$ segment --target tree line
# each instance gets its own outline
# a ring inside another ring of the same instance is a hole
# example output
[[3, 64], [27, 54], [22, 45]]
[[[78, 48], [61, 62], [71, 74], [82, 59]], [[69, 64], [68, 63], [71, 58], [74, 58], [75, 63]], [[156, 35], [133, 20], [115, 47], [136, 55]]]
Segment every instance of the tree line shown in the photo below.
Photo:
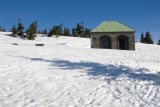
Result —
[[146, 32], [145, 36], [143, 32], [141, 35], [140, 42], [142, 43], [153, 44], [153, 42], [150, 32]]
[[[29, 27], [25, 29], [23, 25], [23, 24], [20, 19], [18, 19], [18, 23], [17, 26], [15, 25], [14, 24], [10, 31], [11, 33], [12, 31], [12, 37], [16, 37], [18, 36], [22, 38], [27, 38], [29, 40], [34, 40], [38, 33], [39, 34], [44, 34], [48, 36], [48, 37], [52, 37], [53, 36], [57, 37], [61, 35], [65, 36], [80, 37], [90, 38], [91, 34], [91, 30], [90, 29], [85, 27], [83, 24], [84, 23], [77, 23], [77, 24], [71, 31], [69, 28], [65, 27], [63, 27], [63, 24], [58, 25], [54, 25], [50, 30], [45, 29], [40, 31], [37, 31], [38, 23], [37, 21], [32, 22]], [[5, 32], [6, 30], [0, 26], [0, 31], [1, 31]]]
[[46, 29], [45, 30], [41, 30], [43, 31], [38, 33], [44, 34], [48, 34], [48, 37], [50, 37], [54, 35], [54, 36], [58, 36], [61, 35], [66, 36], [79, 37], [90, 38], [91, 34], [91, 30], [90, 29], [85, 27], [83, 24], [84, 23], [77, 23], [77, 24], [72, 30], [71, 32], [70, 29], [65, 27], [63, 29], [63, 24], [57, 25], [52, 27], [50, 31], [48, 33]]
[[0, 30], [1, 32], [5, 32], [6, 30], [6, 29], [0, 26]]
[[[143, 33], [141, 34], [140, 41], [142, 43], [150, 44], [154, 44], [154, 40], [153, 42], [151, 34], [150, 32], [146, 32], [145, 34]], [[160, 37], [157, 44], [158, 45], [160, 45]]]
[[[30, 28], [25, 29], [23, 25], [23, 24], [20, 19], [18, 19], [18, 23], [16, 27], [14, 24], [10, 31], [12, 32], [12, 37], [16, 37], [19, 36], [23, 38], [27, 38], [29, 40], [34, 40], [38, 33], [39, 34], [44, 34], [48, 36], [48, 37], [52, 37], [53, 36], [57, 37], [61, 35], [66, 36], [79, 37], [90, 38], [91, 36], [91, 31], [88, 27], [87, 29], [81, 21], [81, 23], [77, 23], [75, 27], [71, 30], [68, 28], [67, 27], [63, 27], [63, 24], [53, 26], [50, 30], [45, 29], [40, 31], [37, 31], [38, 23], [37, 21], [32, 22], [29, 27]], [[146, 32], [145, 34], [143, 33], [141, 34], [140, 41], [141, 43], [152, 44], [154, 43], [152, 39], [152, 37], [150, 33], [151, 32]], [[0, 26], [0, 31], [5, 33], [6, 29]], [[159, 46], [160, 44], [160, 39], [159, 37], [158, 44]]]

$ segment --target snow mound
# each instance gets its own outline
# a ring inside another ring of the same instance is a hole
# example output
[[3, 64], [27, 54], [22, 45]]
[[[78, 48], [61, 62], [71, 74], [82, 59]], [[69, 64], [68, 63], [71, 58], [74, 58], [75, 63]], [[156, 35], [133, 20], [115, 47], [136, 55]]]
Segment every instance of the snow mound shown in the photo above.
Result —
[[[0, 33], [0, 60], [1, 58], [0, 67], [0, 106], [5, 107], [41, 107], [39, 106], [49, 107], [113, 107], [160, 107], [160, 47], [156, 45], [151, 45], [136, 43], [136, 51], [129, 51], [102, 49], [90, 49], [90, 39], [85, 38], [65, 37], [63, 36], [56, 39], [52, 37], [50, 38], [42, 36], [38, 37], [33, 41], [24, 40], [19, 38], [13, 38]], [[43, 47], [36, 47], [35, 44], [40, 43], [46, 44]], [[16, 42], [19, 45], [11, 45]]]

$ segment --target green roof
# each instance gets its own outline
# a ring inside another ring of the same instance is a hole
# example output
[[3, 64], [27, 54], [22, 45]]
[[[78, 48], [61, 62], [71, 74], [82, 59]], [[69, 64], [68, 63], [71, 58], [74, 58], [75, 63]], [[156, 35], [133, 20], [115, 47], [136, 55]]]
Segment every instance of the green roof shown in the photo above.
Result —
[[120, 23], [122, 22], [116, 21], [105, 21], [103, 22], [93, 30], [91, 31], [94, 32], [135, 32], [135, 30], [129, 27], [124, 24]]

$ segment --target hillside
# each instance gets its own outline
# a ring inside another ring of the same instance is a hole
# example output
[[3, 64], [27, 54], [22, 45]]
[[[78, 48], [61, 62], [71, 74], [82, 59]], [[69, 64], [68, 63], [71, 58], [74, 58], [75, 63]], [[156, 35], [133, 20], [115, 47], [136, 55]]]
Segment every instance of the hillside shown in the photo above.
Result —
[[[81, 38], [65, 37], [53, 38], [43, 37], [39, 37], [34, 41], [23, 40], [18, 38], [13, 38], [5, 35], [1, 33], [0, 36], [0, 87], [0, 106], [3, 107], [73, 107], [108, 107], [106, 106], [115, 107], [160, 107], [160, 47], [156, 45], [151, 45], [136, 43], [136, 51], [123, 51], [119, 50], [97, 49], [90, 49], [90, 39]], [[36, 47], [35, 44], [37, 43], [43, 43], [46, 45], [43, 47]], [[18, 43], [18, 45], [11, 45], [14, 43]]]

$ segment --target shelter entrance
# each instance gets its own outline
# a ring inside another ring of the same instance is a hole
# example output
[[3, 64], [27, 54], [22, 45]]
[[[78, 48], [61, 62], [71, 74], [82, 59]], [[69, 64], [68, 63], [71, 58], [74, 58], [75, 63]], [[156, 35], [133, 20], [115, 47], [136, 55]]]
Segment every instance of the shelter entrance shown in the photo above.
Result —
[[118, 44], [118, 49], [123, 50], [129, 50], [129, 44], [128, 37], [124, 36], [120, 36], [117, 38]]
[[99, 48], [107, 49], [111, 49], [111, 38], [107, 36], [101, 36], [99, 39]]

